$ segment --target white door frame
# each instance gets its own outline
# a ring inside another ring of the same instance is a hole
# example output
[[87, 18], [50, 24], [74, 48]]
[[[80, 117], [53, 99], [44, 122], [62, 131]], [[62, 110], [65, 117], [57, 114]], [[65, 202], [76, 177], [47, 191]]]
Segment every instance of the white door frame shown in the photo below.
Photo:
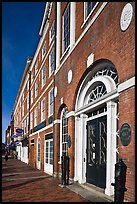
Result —
[[[44, 172], [49, 174], [52, 175], [53, 175], [53, 164], [51, 164], [49, 163], [50, 155], [49, 156], [50, 153], [49, 148], [50, 150], [50, 146], [49, 145], [52, 140], [53, 143], [53, 138], [49, 139], [46, 139], [44, 142]], [[46, 163], [46, 144], [48, 141], [48, 163]]]
[[[86, 181], [86, 141], [87, 135], [86, 130], [86, 126], [88, 118], [87, 113], [91, 111], [95, 108], [99, 108], [102, 104], [106, 104], [107, 108], [107, 113], [106, 111], [107, 117], [107, 152], [106, 181], [106, 185], [105, 194], [110, 196], [114, 194], [114, 187], [110, 184], [114, 182], [114, 174], [116, 159], [116, 145], [117, 133], [116, 135], [117, 127], [117, 104], [114, 99], [118, 97], [118, 92], [117, 94], [116, 86], [112, 78], [108, 76], [97, 76], [87, 83], [87, 84], [83, 82], [79, 90], [76, 102], [75, 111], [75, 173], [74, 180], [79, 182], [80, 183], [85, 183]], [[107, 92], [108, 93], [101, 98], [100, 98], [89, 104], [87, 104], [87, 93], [89, 93], [90, 88], [93, 84], [97, 82], [101, 81], [105, 85]], [[85, 85], [82, 87], [83, 83]]]

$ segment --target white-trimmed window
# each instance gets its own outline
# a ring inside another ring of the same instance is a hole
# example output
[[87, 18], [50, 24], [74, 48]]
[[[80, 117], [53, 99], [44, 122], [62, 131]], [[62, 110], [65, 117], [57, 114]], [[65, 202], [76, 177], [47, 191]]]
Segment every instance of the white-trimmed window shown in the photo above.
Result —
[[49, 56], [49, 78], [54, 71], [55, 64], [54, 61], [55, 60], [54, 53], [54, 46]]
[[37, 106], [34, 110], [34, 128], [37, 124], [38, 112], [38, 108]]
[[46, 105], [46, 99], [44, 98], [41, 102], [41, 123], [44, 119], [45, 121], [45, 117]]
[[29, 108], [29, 92], [27, 95], [27, 111]]
[[38, 78], [35, 83], [35, 99], [37, 97], [38, 93]]
[[31, 105], [33, 102], [33, 91], [34, 91], [32, 87], [31, 94]]
[[46, 83], [46, 66], [44, 66], [42, 70], [42, 88]]
[[22, 103], [24, 100], [24, 94], [23, 92], [22, 99]]
[[53, 115], [54, 107], [54, 89], [53, 87], [49, 93], [49, 111], [48, 115], [50, 116]]
[[97, 5], [99, 2], [84, 2], [84, 19], [86, 20], [89, 16], [94, 10]]
[[46, 42], [45, 42], [42, 49], [42, 60], [46, 52]]
[[66, 106], [61, 112], [60, 122], [61, 120], [60, 127], [60, 163], [61, 161], [61, 157], [63, 154], [67, 155], [68, 153], [68, 120], [67, 116], [68, 110]]
[[70, 3], [69, 3], [64, 13], [63, 18], [63, 54], [69, 46], [70, 44]]
[[49, 37], [50, 36], [49, 42], [50, 44], [54, 36], [55, 32], [55, 21], [53, 21], [50, 31]]
[[41, 60], [41, 51], [39, 54], [39, 63]]
[[37, 59], [35, 66], [35, 76], [38, 70], [38, 61]]
[[31, 75], [31, 82], [33, 82], [34, 78], [34, 70], [32, 70]]
[[33, 127], [33, 112], [31, 112], [30, 115], [30, 129], [34, 128]]
[[29, 79], [27, 82], [27, 93], [29, 90]]
[[27, 130], [26, 125], [26, 118], [24, 121], [24, 132], [25, 134]]
[[24, 102], [22, 105], [22, 118], [24, 115]]

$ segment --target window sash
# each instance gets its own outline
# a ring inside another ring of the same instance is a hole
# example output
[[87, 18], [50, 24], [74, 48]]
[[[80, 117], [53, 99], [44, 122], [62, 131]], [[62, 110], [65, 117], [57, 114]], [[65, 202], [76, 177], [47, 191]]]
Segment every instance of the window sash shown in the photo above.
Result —
[[98, 2], [85, 2], [85, 19], [88, 17], [91, 12]]
[[34, 126], [38, 125], [37, 124], [37, 120], [38, 112], [38, 107], [35, 108], [34, 117]]
[[35, 83], [35, 99], [37, 97], [38, 93], [38, 78]]
[[55, 32], [55, 21], [53, 21], [50, 31], [50, 42], [51, 42], [54, 36]]
[[42, 87], [45, 85], [46, 81], [46, 67], [44, 66], [42, 70]]
[[42, 50], [42, 59], [44, 55], [45, 55], [46, 51], [46, 42], [45, 42], [43, 47]]
[[53, 115], [54, 109], [54, 89], [52, 89], [49, 93], [49, 116]]
[[54, 58], [55, 60], [54, 55], [54, 48], [53, 48], [50, 55], [50, 76], [54, 71]]
[[66, 115], [67, 109], [65, 108], [63, 113], [62, 120], [62, 155], [64, 153], [66, 156], [68, 152], [68, 118], [67, 120]]
[[70, 44], [70, 4], [68, 4], [68, 7], [66, 9], [64, 13], [63, 20], [64, 24], [63, 25], [63, 49], [64, 53], [65, 51], [68, 47]]
[[45, 118], [45, 114], [46, 106], [46, 100], [44, 99], [41, 103], [41, 120], [42, 122]]

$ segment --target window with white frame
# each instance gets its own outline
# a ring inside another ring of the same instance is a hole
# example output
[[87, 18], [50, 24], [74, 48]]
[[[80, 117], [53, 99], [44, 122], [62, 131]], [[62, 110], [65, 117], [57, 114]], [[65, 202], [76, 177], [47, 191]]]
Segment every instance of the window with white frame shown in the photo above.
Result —
[[39, 54], [39, 63], [41, 60], [41, 51]]
[[24, 102], [22, 105], [22, 118], [24, 115]]
[[48, 113], [49, 116], [53, 115], [54, 107], [54, 89], [53, 87], [49, 93], [49, 115]]
[[34, 91], [32, 87], [31, 94], [31, 105], [33, 102], [33, 91]]
[[33, 112], [31, 112], [30, 115], [30, 129], [34, 128], [33, 127]]
[[49, 42], [51, 42], [54, 36], [55, 32], [55, 21], [53, 21], [50, 31], [50, 38]]
[[37, 97], [38, 93], [38, 78], [35, 83], [35, 99]]
[[44, 66], [42, 70], [42, 87], [45, 85], [46, 81], [46, 66]]
[[22, 101], [24, 101], [24, 92], [22, 96]]
[[38, 69], [38, 61], [37, 59], [35, 66], [35, 75], [37, 73]]
[[29, 108], [29, 92], [27, 95], [27, 111]]
[[84, 6], [85, 10], [84, 12], [85, 16], [85, 19], [90, 15], [95, 8], [98, 3], [99, 2], [84, 2]]
[[29, 90], [29, 81], [28, 79], [27, 86], [27, 93]]
[[41, 121], [45, 120], [45, 116], [46, 106], [46, 99], [44, 98], [41, 102]]
[[54, 63], [55, 58], [54, 55], [54, 46], [49, 56], [49, 76], [51, 76], [51, 75], [54, 71], [55, 64]]
[[42, 50], [42, 60], [46, 52], [46, 42], [45, 42], [43, 47]]
[[34, 128], [37, 124], [38, 112], [38, 108], [37, 106], [34, 110]]
[[69, 46], [70, 44], [70, 3], [69, 3], [64, 13], [63, 18], [63, 51], [64, 53]]
[[24, 121], [24, 133], [26, 133], [26, 118]]
[[67, 155], [68, 151], [68, 117], [67, 119], [66, 115], [68, 111], [67, 112], [67, 108], [68, 107], [64, 108], [62, 118], [62, 154], [63, 154]]
[[60, 122], [61, 120], [60, 127], [60, 160], [61, 162], [61, 157], [64, 153], [66, 156], [68, 153], [68, 120], [67, 116], [68, 110], [66, 106], [61, 112]]
[[31, 82], [33, 82], [34, 78], [34, 70], [32, 70], [31, 75]]
[[27, 133], [29, 129], [28, 125], [29, 127], [29, 117], [27, 115], [26, 126], [27, 127], [26, 129]]

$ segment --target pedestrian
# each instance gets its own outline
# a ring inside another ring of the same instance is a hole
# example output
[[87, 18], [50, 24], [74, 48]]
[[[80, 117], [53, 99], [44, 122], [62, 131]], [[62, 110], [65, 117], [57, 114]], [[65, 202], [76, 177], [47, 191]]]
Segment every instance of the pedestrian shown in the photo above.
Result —
[[8, 160], [8, 153], [6, 151], [5, 158], [6, 163]]

